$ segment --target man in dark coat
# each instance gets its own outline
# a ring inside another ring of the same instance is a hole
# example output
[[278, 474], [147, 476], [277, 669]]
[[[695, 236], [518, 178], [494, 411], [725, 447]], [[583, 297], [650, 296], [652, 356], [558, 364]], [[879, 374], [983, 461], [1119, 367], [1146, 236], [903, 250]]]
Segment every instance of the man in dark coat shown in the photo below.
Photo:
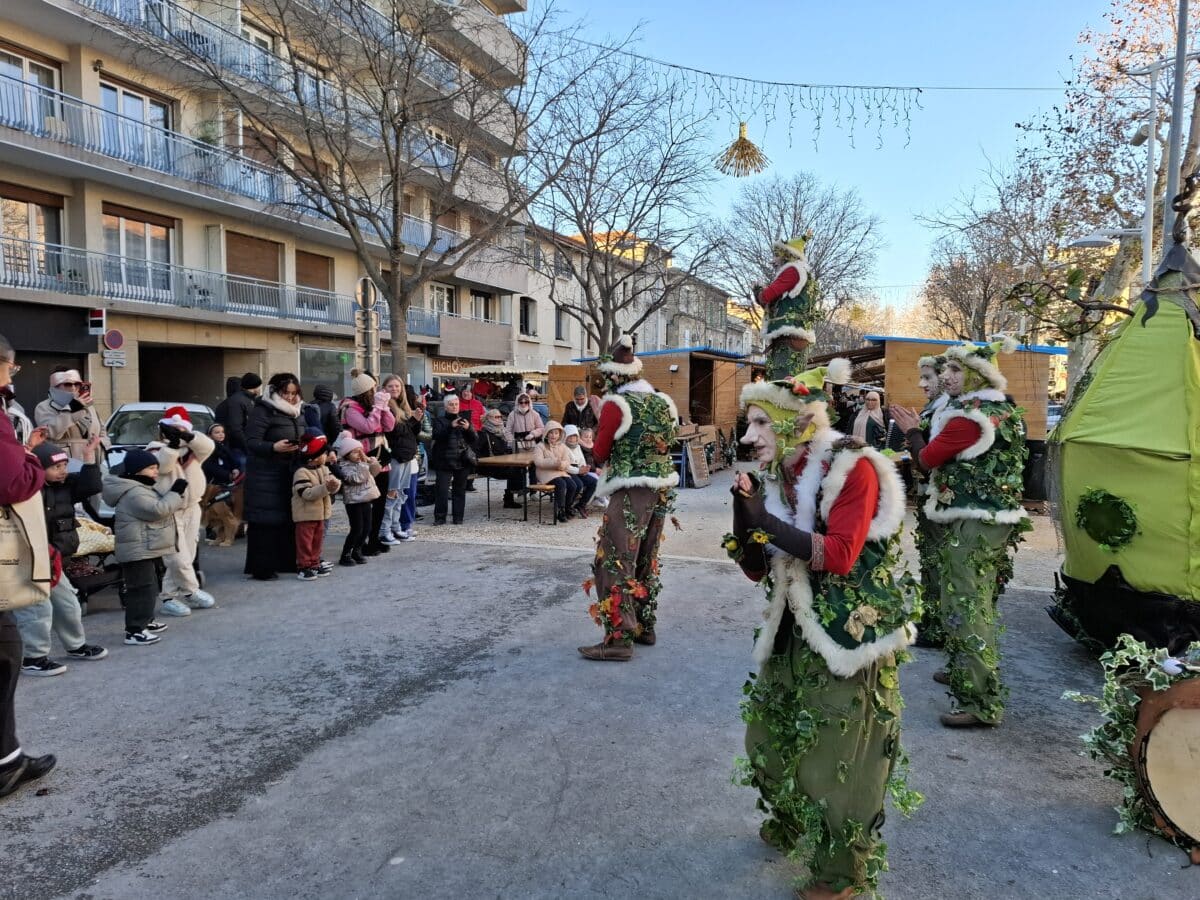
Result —
[[342, 430], [338, 415], [338, 408], [332, 389], [323, 384], [316, 384], [312, 392], [313, 401], [305, 406], [315, 410], [316, 422], [308, 422], [321, 430], [325, 435], [328, 442], [332, 444]]
[[245, 434], [246, 425], [256, 399], [262, 393], [262, 380], [256, 373], [248, 372], [239, 379], [240, 388], [220, 403], [215, 411], [215, 421], [226, 427], [226, 440], [241, 469], [245, 472], [248, 449]]
[[564, 427], [568, 425], [574, 425], [581, 431], [586, 428], [596, 429], [600, 423], [588, 396], [586, 387], [579, 385], [574, 388], [573, 401], [567, 403], [563, 415], [562, 423]]

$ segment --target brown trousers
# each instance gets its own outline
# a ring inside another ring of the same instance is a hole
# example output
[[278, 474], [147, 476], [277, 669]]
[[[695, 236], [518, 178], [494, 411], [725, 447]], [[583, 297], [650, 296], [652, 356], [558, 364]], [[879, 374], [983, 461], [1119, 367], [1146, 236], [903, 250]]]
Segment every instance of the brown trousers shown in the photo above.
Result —
[[597, 550], [592, 571], [597, 600], [591, 611], [594, 620], [605, 629], [604, 643], [631, 644], [635, 635], [655, 630], [657, 598], [661, 585], [659, 574], [658, 553], [669, 504], [669, 491], [649, 488], [625, 488], [612, 493], [599, 530]]

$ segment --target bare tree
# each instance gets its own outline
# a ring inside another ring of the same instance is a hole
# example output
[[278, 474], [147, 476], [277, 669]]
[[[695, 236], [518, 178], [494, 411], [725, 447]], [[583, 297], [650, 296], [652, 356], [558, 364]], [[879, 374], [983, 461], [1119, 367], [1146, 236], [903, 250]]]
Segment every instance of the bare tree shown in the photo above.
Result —
[[753, 298], [753, 284], [768, 284], [774, 275], [771, 244], [811, 231], [813, 235], [806, 248], [811, 277], [819, 284], [822, 316], [817, 326], [818, 342], [824, 342], [823, 325], [835, 309], [867, 294], [867, 289], [882, 242], [879, 217], [867, 211], [857, 191], [823, 184], [815, 175], [801, 172], [788, 177], [777, 176], [753, 181], [743, 187], [727, 216], [706, 228], [706, 240], [714, 249], [704, 269], [708, 278], [722, 284], [737, 297]]
[[[586, 128], [558, 140], [554, 165], [545, 163], [530, 136], [545, 133], [544, 120], [573, 95], [578, 73], [611, 57], [611, 50], [569, 40], [571, 30], [558, 28], [550, 10], [522, 17], [519, 36], [474, 4], [432, 3], [418, 0], [208, 0], [205, 18], [164, 0], [129, 16], [113, 10], [144, 49], [148, 30], [178, 63], [174, 76], [203, 100], [204, 134], [268, 165], [272, 204], [345, 233], [388, 309], [391, 332], [391, 367], [396, 373], [406, 373], [407, 310], [421, 299], [429, 282], [449, 277], [468, 261], [498, 262], [511, 229], [522, 222], [525, 208], [570, 162], [577, 147], [593, 134]], [[459, 66], [437, 51], [461, 55], [464, 45], [487, 46]], [[249, 25], [271, 39], [240, 35]], [[161, 45], [140, 51], [162, 59]]]
[[555, 264], [566, 285], [551, 278], [551, 297], [603, 350], [624, 331], [634, 332], [669, 300], [681, 281], [665, 277], [670, 266], [692, 273], [707, 255], [699, 236], [706, 188], [715, 174], [708, 146], [708, 117], [697, 110], [683, 83], [631, 54], [613, 54], [588, 66], [575, 88], [539, 122], [532, 140], [541, 151], [529, 160], [536, 170], [533, 180], [547, 186], [530, 200], [531, 217], [542, 227], [571, 239], [567, 252], [558, 253]]

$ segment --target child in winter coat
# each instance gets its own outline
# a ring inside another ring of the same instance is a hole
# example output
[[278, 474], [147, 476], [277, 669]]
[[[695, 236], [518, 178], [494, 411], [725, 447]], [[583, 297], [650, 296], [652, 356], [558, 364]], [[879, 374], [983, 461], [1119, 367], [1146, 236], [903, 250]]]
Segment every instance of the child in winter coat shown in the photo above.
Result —
[[343, 492], [350, 528], [339, 563], [344, 566], [367, 563], [363, 551], [371, 535], [371, 504], [382, 495], [375, 479], [381, 470], [381, 465], [375, 458], [367, 456], [359, 439], [349, 432], [342, 432], [335, 443], [342, 478]]
[[579, 429], [574, 425], [565, 425], [564, 430], [564, 442], [571, 460], [568, 470], [578, 486], [578, 494], [574, 507], [575, 511], [583, 518], [588, 518], [587, 507], [598, 485], [598, 477], [587, 461], [580, 442]]
[[[74, 505], [100, 492], [101, 478], [98, 465], [87, 463], [77, 473], [69, 473], [70, 456], [65, 448], [47, 441], [37, 446], [33, 451], [45, 470], [45, 483], [42, 493], [49, 545], [62, 559], [64, 570], [58, 581], [52, 585], [49, 598], [39, 603], [12, 611], [24, 648], [21, 672], [26, 675], [49, 676], [65, 673], [66, 667], [49, 659], [52, 630], [57, 634], [70, 658], [93, 661], [108, 656], [105, 648], [87, 644], [82, 621], [82, 612], [76, 592], [65, 571], [65, 563], [78, 551], [79, 543]], [[91, 438], [85, 448], [84, 458], [92, 458], [101, 438], [97, 435]]]
[[165, 568], [161, 592], [163, 614], [182, 617], [190, 615], [193, 609], [207, 609], [216, 605], [212, 595], [201, 589], [195, 567], [201, 530], [202, 504], [207, 488], [203, 465], [214, 451], [214, 443], [206, 434], [194, 432], [187, 410], [181, 406], [168, 408], [159, 422], [161, 440], [149, 443], [146, 449], [155, 455], [159, 466], [159, 492], [164, 493], [181, 478], [187, 483], [183, 506], [175, 514], [177, 549], [163, 557]]
[[571, 463], [570, 456], [563, 441], [564, 428], [556, 421], [550, 420], [546, 424], [543, 440], [534, 446], [534, 466], [539, 483], [555, 486], [555, 505], [557, 521], [564, 522], [574, 517], [574, 507], [578, 492], [578, 488], [569, 471]]
[[163, 492], [155, 488], [159, 478], [159, 463], [149, 451], [134, 449], [127, 453], [118, 474], [113, 470], [104, 476], [102, 494], [105, 501], [115, 512], [116, 559], [120, 563], [126, 590], [125, 607], [125, 644], [137, 646], [152, 644], [160, 639], [157, 633], [165, 629], [165, 625], [152, 620], [158, 589], [156, 560], [178, 551], [175, 513], [184, 507], [184, 494], [189, 488], [188, 480], [180, 477]]
[[310, 581], [332, 574], [332, 564], [320, 558], [327, 521], [332, 515], [332, 497], [341, 488], [341, 482], [331, 474], [325, 463], [328, 453], [327, 438], [321, 433], [306, 438], [300, 445], [300, 453], [304, 461], [294, 474], [292, 486], [292, 518], [295, 525], [298, 580]]

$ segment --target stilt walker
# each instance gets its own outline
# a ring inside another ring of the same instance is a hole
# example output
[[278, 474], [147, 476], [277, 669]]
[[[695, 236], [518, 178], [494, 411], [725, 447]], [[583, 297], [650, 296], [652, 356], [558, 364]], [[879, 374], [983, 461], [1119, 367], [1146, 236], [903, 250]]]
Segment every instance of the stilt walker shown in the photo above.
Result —
[[[929, 519], [924, 510], [924, 502], [932, 485], [915, 460], [911, 463], [917, 486], [918, 503], [915, 510], [916, 526], [913, 533], [918, 554], [923, 595], [925, 599], [919, 634], [915, 645], [928, 648], [942, 648], [945, 637], [937, 599], [939, 595], [938, 582], [939, 558], [944, 532], [942, 525]], [[927, 442], [939, 433], [944, 423], [944, 414], [949, 399], [942, 386], [940, 377], [946, 359], [940, 356], [922, 356], [918, 362], [919, 385], [927, 401], [919, 416], [919, 427]]]
[[1016, 343], [1008, 339], [987, 345], [962, 344], [947, 349], [942, 383], [950, 399], [942, 415], [943, 427], [927, 444], [914, 411], [895, 407], [892, 418], [905, 431], [915, 462], [930, 475], [931, 486], [923, 506], [926, 518], [945, 529], [940, 544], [938, 572], [939, 607], [944, 627], [948, 668], [934, 679], [949, 685], [956, 707], [940, 719], [948, 727], [995, 726], [1002, 720], [1006, 692], [1000, 679], [997, 599], [1012, 574], [1012, 552], [1030, 526], [1021, 502], [1026, 451], [1021, 412], [1006, 395], [1007, 381], [997, 365], [998, 353], [1014, 351]]
[[806, 254], [806, 246], [811, 237], [809, 233], [787, 241], [779, 240], [773, 246], [774, 262], [778, 269], [773, 281], [765, 287], [756, 289], [756, 299], [764, 309], [763, 342], [766, 349], [766, 376], [768, 380], [782, 379], [806, 368], [811, 345], [816, 341], [814, 328], [819, 289], [809, 270]]
[[[807, 898], [845, 897], [874, 891], [885, 864], [885, 847], [880, 838], [886, 790], [903, 812], [911, 812], [922, 798], [906, 788], [901, 747], [898, 667], [916, 633], [912, 620], [920, 589], [904, 569], [898, 541], [905, 510], [903, 485], [892, 462], [873, 449], [832, 429], [827, 415], [826, 369], [815, 369], [787, 379], [747, 385], [740, 400], [749, 424], [743, 443], [754, 447], [761, 469], [757, 476], [739, 473], [734, 480], [734, 530], [725, 537], [725, 548], [749, 577], [766, 587], [768, 606], [755, 637], [754, 658], [759, 670], [744, 686], [743, 717], [747, 724], [743, 782], [760, 790], [759, 809], [768, 815], [759, 833], [767, 842], [808, 867], [810, 879], [798, 895]], [[846, 360], [834, 360], [830, 370], [844, 382], [850, 371]]]
[[600, 644], [578, 648], [584, 658], [601, 661], [628, 661], [632, 656], [633, 644], [655, 645], [657, 600], [661, 587], [658, 552], [666, 519], [672, 509], [679, 477], [671, 458], [679, 418], [673, 400], [640, 377], [642, 362], [633, 354], [633, 337], [623, 335], [598, 367], [607, 382], [593, 448], [595, 463], [606, 468], [595, 495], [610, 497], [599, 531], [592, 578], [583, 583], [586, 594], [594, 587], [597, 595], [588, 612], [605, 633]]

